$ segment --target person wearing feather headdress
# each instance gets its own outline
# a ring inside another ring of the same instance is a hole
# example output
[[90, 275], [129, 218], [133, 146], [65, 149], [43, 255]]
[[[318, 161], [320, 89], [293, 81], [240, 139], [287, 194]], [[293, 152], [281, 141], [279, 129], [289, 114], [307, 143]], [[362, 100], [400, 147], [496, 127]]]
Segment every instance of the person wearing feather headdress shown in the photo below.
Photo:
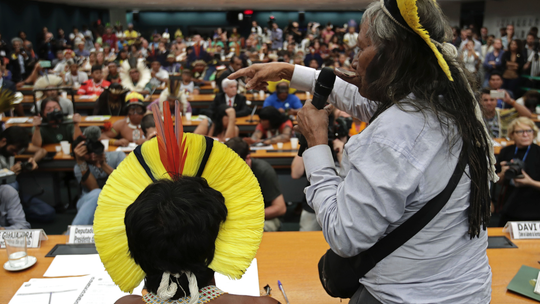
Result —
[[126, 96], [125, 112], [127, 112], [127, 117], [124, 119], [116, 121], [112, 126], [112, 128], [103, 133], [102, 139], [110, 138], [110, 144], [114, 146], [128, 146], [130, 142], [139, 145], [147, 141], [141, 128], [141, 122], [143, 117], [146, 112], [146, 108], [143, 103], [144, 98], [140, 93], [132, 92]]
[[181, 104], [181, 112], [184, 116], [188, 112], [192, 112], [192, 108], [190, 104], [187, 100], [186, 91], [183, 87], [183, 81], [176, 79], [169, 79], [167, 82], [167, 88], [162, 91], [158, 99], [153, 101], [147, 108], [148, 112], [152, 110], [152, 104], [158, 104], [160, 110], [163, 110], [163, 105], [165, 101], [169, 101], [169, 105], [173, 105], [177, 99]]
[[[59, 104], [61, 108], [63, 113], [69, 115], [73, 115], [74, 111], [73, 104], [71, 100], [61, 97], [57, 89], [54, 89], [62, 85], [63, 82], [61, 77], [54, 75], [44, 75], [38, 79], [35, 83], [33, 89], [37, 91], [35, 94], [37, 99], [38, 99], [36, 103], [37, 109], [34, 106], [31, 110], [32, 113], [40, 113], [41, 109], [41, 104], [45, 98], [51, 98], [56, 100]], [[49, 89], [45, 91], [38, 91], [41, 89]]]
[[151, 89], [149, 82], [151, 78], [151, 74], [149, 69], [146, 66], [143, 59], [132, 58], [122, 61], [121, 65], [120, 76], [122, 85], [126, 88], [131, 91], [135, 91], [144, 95], [150, 93]]
[[[451, 29], [436, 0], [381, 0], [371, 3], [364, 13], [357, 43], [359, 50], [352, 64], [354, 73], [345, 73], [335, 68], [336, 79], [328, 101], [337, 108], [369, 124], [361, 133], [351, 137], [345, 146], [340, 171], [336, 170], [328, 142], [328, 116], [332, 107], [319, 110], [308, 100], [298, 114], [298, 130], [306, 137], [307, 145], [303, 158], [307, 177], [311, 184], [305, 190], [308, 205], [313, 208], [326, 240], [334, 253], [344, 258], [355, 257], [379, 244], [386, 244], [394, 250], [382, 257], [369, 254], [366, 258], [375, 260], [362, 276], [348, 275], [352, 290], [350, 303], [490, 303], [492, 277], [486, 250], [488, 244], [486, 227], [490, 221], [490, 181], [497, 182], [492, 142], [483, 120], [481, 108], [474, 91], [472, 77], [458, 58], [458, 51], [451, 41]], [[249, 89], [257, 90], [265, 86], [267, 81], [291, 80], [291, 87], [313, 92], [319, 74], [333, 82], [327, 70], [320, 72], [310, 68], [282, 63], [253, 65], [234, 74], [229, 78], [247, 77]], [[419, 232], [403, 243], [383, 241], [397, 229], [415, 226], [400, 226], [409, 219], [419, 219], [433, 219], [424, 226], [416, 227]], [[427, 205], [434, 217], [417, 212], [446, 188], [452, 176], [459, 180], [454, 190], [447, 188], [448, 199], [438, 201], [440, 209], [431, 204]], [[337, 271], [354, 270], [343, 267]], [[365, 259], [358, 263], [365, 266]]]
[[144, 303], [279, 303], [270, 297], [254, 297], [231, 295], [223, 292], [214, 284], [214, 271], [235, 279], [241, 277], [254, 258], [262, 238], [264, 219], [264, 205], [261, 191], [255, 177], [245, 162], [234, 152], [222, 144], [204, 136], [183, 132], [179, 102], [175, 102], [175, 125], [173, 125], [169, 104], [164, 105], [163, 116], [157, 105], [152, 106], [157, 137], [143, 144], [130, 154], [110, 176], [100, 195], [94, 218], [94, 227], [96, 247], [105, 268], [113, 280], [123, 291], [130, 292], [144, 280], [148, 293], [144, 296], [127, 296], [117, 300], [117, 304]]

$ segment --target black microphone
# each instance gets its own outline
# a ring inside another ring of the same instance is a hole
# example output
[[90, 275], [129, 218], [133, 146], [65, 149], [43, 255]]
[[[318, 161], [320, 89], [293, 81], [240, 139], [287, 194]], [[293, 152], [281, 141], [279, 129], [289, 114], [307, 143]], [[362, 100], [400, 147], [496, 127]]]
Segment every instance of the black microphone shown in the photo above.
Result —
[[[333, 69], [329, 67], [326, 67], [322, 69], [316, 82], [315, 89], [313, 95], [312, 103], [316, 108], [320, 110], [324, 108], [326, 104], [328, 97], [331, 93], [333, 89], [336, 76], [334, 73]], [[298, 152], [298, 156], [302, 156], [304, 151], [307, 147], [307, 142], [304, 136], [300, 134], [299, 139], [300, 146]]]

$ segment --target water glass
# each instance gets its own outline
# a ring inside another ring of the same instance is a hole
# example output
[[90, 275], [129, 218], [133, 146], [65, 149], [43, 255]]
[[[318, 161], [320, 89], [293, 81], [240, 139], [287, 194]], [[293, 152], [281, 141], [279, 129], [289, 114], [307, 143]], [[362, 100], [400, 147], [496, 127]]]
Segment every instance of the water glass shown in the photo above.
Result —
[[297, 149], [298, 145], [299, 139], [295, 137], [294, 137], [290, 139], [291, 144], [291, 148], [294, 150]]
[[12, 235], [8, 234], [4, 235], [4, 239], [6, 247], [9, 263], [11, 267], [16, 268], [24, 267], [27, 263], [27, 242], [26, 235], [23, 233], [20, 234], [15, 231]]
[[185, 115], [187, 121], [190, 122], [191, 120], [192, 112], [186, 112]]
[[283, 142], [278, 142], [277, 144], [277, 148], [280, 150], [283, 149]]

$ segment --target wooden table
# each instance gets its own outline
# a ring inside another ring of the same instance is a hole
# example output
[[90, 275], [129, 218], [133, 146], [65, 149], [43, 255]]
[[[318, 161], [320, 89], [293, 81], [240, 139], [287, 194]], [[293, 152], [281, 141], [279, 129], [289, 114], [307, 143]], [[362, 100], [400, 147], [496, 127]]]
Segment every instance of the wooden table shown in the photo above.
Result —
[[[320, 285], [317, 266], [319, 259], [329, 247], [325, 241], [322, 232], [272, 232], [263, 234], [263, 239], [257, 254], [259, 275], [259, 285], [261, 290], [268, 283], [272, 289], [272, 296], [282, 303], [285, 303], [282, 295], [277, 286], [277, 279], [282, 282], [291, 303], [308, 303], [312, 304], [327, 303], [340, 303], [340, 300], [329, 297]], [[537, 303], [536, 301], [527, 298], [507, 291], [506, 287], [522, 265], [540, 268], [538, 261], [540, 257], [540, 240], [515, 240], [514, 243], [520, 248], [496, 249], [488, 249], [487, 253], [493, 274], [492, 287], [492, 304]], [[49, 240], [43, 241], [40, 249], [28, 249], [28, 254], [37, 257], [38, 261], [33, 267], [21, 272], [9, 272], [3, 269], [0, 270], [0, 303], [8, 303], [11, 298], [22, 284], [32, 278], [41, 278], [53, 259], [43, 257], [57, 244], [66, 242], [67, 236], [49, 235]], [[488, 228], [489, 236], [509, 235], [502, 232], [502, 228]], [[0, 249], [0, 262], [4, 263], [8, 260], [5, 250]], [[348, 303], [345, 299], [342, 303]]]

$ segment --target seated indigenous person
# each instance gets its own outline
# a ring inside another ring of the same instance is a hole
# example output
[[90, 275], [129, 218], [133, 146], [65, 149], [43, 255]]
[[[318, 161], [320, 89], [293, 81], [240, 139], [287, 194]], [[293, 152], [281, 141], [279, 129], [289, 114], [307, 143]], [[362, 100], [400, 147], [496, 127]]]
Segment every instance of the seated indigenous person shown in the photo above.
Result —
[[64, 76], [64, 83], [69, 86], [73, 86], [77, 88], [78, 85], [80, 85], [85, 82], [88, 81], [88, 77], [87, 73], [80, 71], [79, 70], [80, 66], [79, 65], [76, 61], [72, 60], [71, 59], [68, 63], [70, 71]]
[[282, 142], [289, 142], [292, 132], [293, 125], [288, 117], [272, 106], [267, 106], [269, 107], [262, 108], [259, 114], [260, 122], [257, 126], [256, 129], [251, 138], [243, 138], [249, 144], [262, 142], [266, 145]]
[[180, 90], [188, 92], [192, 95], [197, 95], [201, 92], [199, 86], [197, 86], [193, 80], [192, 73], [192, 71], [188, 69], [184, 69], [181, 76], [182, 80], [180, 88]]
[[108, 88], [104, 90], [96, 101], [94, 106], [93, 115], [102, 115], [121, 116], [126, 115], [125, 103], [125, 99], [128, 92], [122, 85], [117, 83], [113, 83]]
[[496, 204], [502, 208], [501, 216], [499, 226], [504, 226], [507, 221], [536, 221], [540, 220], [540, 210], [538, 207], [538, 198], [540, 195], [540, 147], [532, 142], [538, 134], [538, 129], [533, 121], [528, 118], [520, 117], [511, 122], [508, 128], [508, 134], [515, 144], [502, 148], [497, 159], [497, 172], [500, 178], [498, 184], [502, 185], [501, 194]]
[[263, 108], [266, 107], [271, 106], [277, 109], [282, 113], [285, 113], [289, 115], [296, 115], [299, 109], [303, 108], [303, 105], [299, 98], [295, 95], [289, 92], [289, 83], [285, 81], [281, 81], [277, 83], [275, 92], [266, 98], [263, 104]]
[[212, 112], [216, 109], [221, 105], [226, 105], [235, 109], [236, 117], [242, 117], [247, 116], [251, 113], [252, 109], [247, 106], [245, 96], [237, 93], [238, 84], [236, 80], [224, 79], [222, 83], [223, 92], [216, 95], [213, 102], [212, 107]]
[[141, 123], [141, 128], [146, 139], [149, 140], [156, 136], [157, 132], [154, 119], [153, 114], [152, 112], [147, 112], [144, 116]]
[[108, 81], [112, 84], [115, 83], [121, 83], [120, 75], [118, 71], [118, 63], [116, 61], [112, 61], [107, 64], [108, 72], [106, 79]]
[[239, 134], [239, 128], [235, 124], [236, 116], [234, 108], [228, 106], [224, 104], [218, 107], [216, 111], [213, 112], [211, 117], [204, 118], [199, 124], [195, 130], [194, 133], [216, 138], [218, 138], [220, 142], [224, 142], [227, 138], [237, 137]]
[[72, 120], [68, 120], [63, 118], [62, 108], [56, 99], [46, 98], [42, 103], [42, 107], [40, 112], [40, 116], [33, 116], [33, 129], [32, 144], [37, 147], [41, 147], [48, 144], [60, 143], [62, 141], [67, 141], [71, 142], [82, 134], [79, 125], [82, 117], [78, 114], [74, 114]]
[[170, 79], [167, 83], [167, 88], [162, 91], [158, 99], [154, 100], [151, 104], [147, 106], [147, 111], [152, 111], [152, 104], [158, 104], [161, 111], [163, 111], [163, 105], [165, 101], [168, 101], [171, 108], [171, 113], [174, 109], [175, 101], [178, 100], [182, 105], [181, 109], [181, 113], [184, 114], [188, 112], [192, 112], [191, 104], [187, 101], [186, 90], [181, 87], [182, 82], [176, 79]]
[[275, 171], [269, 163], [261, 159], [251, 158], [249, 145], [239, 137], [235, 137], [228, 140], [225, 144], [239, 155], [248, 165], [257, 179], [261, 188], [265, 206], [265, 221], [264, 232], [278, 231], [281, 225], [281, 223], [278, 217], [283, 216], [287, 211], [284, 198], [281, 192], [277, 175]]
[[91, 71], [92, 79], [89, 80], [83, 83], [76, 93], [79, 95], [99, 95], [111, 84], [108, 80], [103, 80], [102, 70], [102, 66], [98, 65], [93, 65]]
[[502, 109], [497, 107], [497, 100], [495, 97], [491, 97], [491, 93], [489, 89], [483, 89], [481, 95], [481, 104], [483, 112], [484, 121], [487, 128], [493, 139], [494, 138], [503, 138], [507, 136], [507, 129], [510, 122], [518, 117], [531, 117], [531, 113], [525, 106], [521, 105], [514, 100], [510, 98], [509, 94], [505, 92], [504, 102], [513, 108], [507, 109]]
[[110, 152], [104, 151], [104, 147], [100, 140], [101, 132], [99, 127], [93, 126], [85, 129], [85, 133], [73, 142], [73, 152], [76, 163], [74, 167], [74, 173], [78, 182], [82, 187], [82, 193], [77, 203], [77, 213], [71, 225], [92, 225], [99, 195], [109, 176], [125, 158], [125, 153], [120, 151]]
[[127, 117], [124, 119], [116, 121], [113, 125], [111, 129], [107, 131], [103, 134], [102, 138], [110, 138], [109, 145], [118, 146], [127, 146], [132, 142], [138, 145], [142, 144], [146, 140], [140, 125], [143, 117], [146, 112], [146, 108], [143, 102], [144, 98], [140, 93], [132, 92], [126, 96], [126, 106]]
[[[165, 125], [161, 120], [161, 112], [155, 105], [153, 111], [159, 132], [157, 138], [146, 142], [127, 157], [121, 166], [113, 172], [104, 188], [95, 214], [94, 227], [96, 247], [105, 268], [115, 283], [125, 292], [130, 292], [144, 280], [148, 293], [142, 297], [133, 295], [118, 299], [117, 304], [144, 303], [279, 303], [270, 297], [255, 297], [226, 294], [214, 285], [214, 271], [236, 279], [241, 277], [253, 259], [262, 238], [264, 215], [264, 205], [257, 181], [244, 161], [223, 144], [192, 133], [183, 133], [181, 128], [165, 141], [165, 132], [170, 135], [174, 128], [170, 115], [168, 104], [164, 108]], [[176, 124], [181, 124], [180, 115], [175, 115]]]
[[22, 205], [20, 201], [18, 191], [8, 185], [0, 185], [0, 230], [30, 229], [31, 227], [29, 223], [26, 220]]

